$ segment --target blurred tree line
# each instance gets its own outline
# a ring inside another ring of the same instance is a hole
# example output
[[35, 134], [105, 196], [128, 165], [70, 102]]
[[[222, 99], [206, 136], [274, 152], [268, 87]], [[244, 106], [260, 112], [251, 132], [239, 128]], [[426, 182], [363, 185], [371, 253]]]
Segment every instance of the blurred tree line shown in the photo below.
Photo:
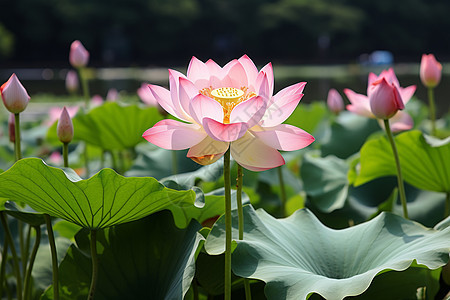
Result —
[[39, 64], [66, 64], [70, 43], [76, 39], [81, 40], [91, 54], [92, 65], [140, 65], [174, 63], [184, 63], [193, 55], [205, 60], [211, 57], [222, 62], [246, 53], [256, 60], [282, 61], [288, 63], [329, 62], [346, 62], [356, 60], [360, 54], [380, 50], [392, 51], [396, 60], [419, 60], [422, 53], [435, 53], [440, 60], [448, 59], [450, 39], [450, 0], [404, 0], [400, 1], [382, 0], [157, 0], [1, 0], [0, 35], [0, 60], [3, 65], [10, 63]]

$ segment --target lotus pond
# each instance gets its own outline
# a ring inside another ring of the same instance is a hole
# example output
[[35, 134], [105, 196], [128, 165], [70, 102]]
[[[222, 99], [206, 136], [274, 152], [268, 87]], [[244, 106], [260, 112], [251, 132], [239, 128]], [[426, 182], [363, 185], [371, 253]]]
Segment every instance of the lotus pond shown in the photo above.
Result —
[[[74, 42], [70, 56], [72, 65], [77, 72], [62, 105], [36, 103], [14, 74], [2, 87], [2, 99], [11, 116], [1, 119], [0, 152], [1, 247], [0, 294], [1, 299], [350, 299], [447, 299], [450, 285], [449, 255], [450, 251], [450, 114], [441, 104], [434, 108], [434, 86], [422, 72], [408, 88], [398, 81], [393, 68], [370, 74], [364, 88], [349, 86], [320, 101], [300, 102], [310, 83], [296, 82], [280, 87], [270, 63], [259, 70], [246, 55], [222, 67], [211, 60], [205, 63], [193, 58], [186, 73], [170, 70], [167, 83], [144, 85], [138, 96], [112, 92], [106, 101], [91, 98], [86, 51]], [[416, 89], [424, 83], [428, 89], [426, 100], [414, 96]], [[342, 98], [344, 94], [350, 102], [345, 111]]]

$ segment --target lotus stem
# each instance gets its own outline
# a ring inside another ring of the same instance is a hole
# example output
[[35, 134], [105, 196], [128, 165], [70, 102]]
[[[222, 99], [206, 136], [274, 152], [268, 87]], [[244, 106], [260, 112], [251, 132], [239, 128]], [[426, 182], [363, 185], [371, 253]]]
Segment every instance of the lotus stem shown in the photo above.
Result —
[[100, 159], [100, 169], [103, 169], [104, 168], [105, 162], [106, 150], [102, 150], [101, 156]]
[[193, 300], [199, 300], [199, 296], [198, 285], [195, 279], [196, 278], [194, 278], [191, 285], [192, 285], [193, 296]]
[[[24, 263], [26, 266], [27, 257], [26, 259], [25, 252], [25, 243], [23, 234], [24, 228], [24, 223], [19, 220], [18, 219], [17, 226], [19, 238], [20, 256], [20, 258], [23, 266]], [[23, 270], [22, 269], [22, 274], [24, 274]]]
[[63, 145], [63, 155], [64, 163], [64, 167], [67, 168], [69, 167], [68, 156], [68, 144], [70, 143], [64, 142]]
[[5, 288], [7, 296], [7, 298], [8, 300], [12, 300], [13, 299], [12, 294], [12, 293], [8, 284], [7, 283], [6, 281], [5, 283]]
[[231, 253], [232, 231], [231, 204], [231, 189], [230, 166], [230, 147], [226, 152], [224, 156], [224, 177], [225, 199], [225, 220], [226, 234], [225, 243], [226, 247], [225, 252], [225, 262], [224, 297], [225, 300], [231, 300]]
[[85, 70], [87, 70], [83, 67], [79, 67], [78, 69], [78, 73], [79, 75], [82, 87], [84, 100], [85, 102], [85, 110], [89, 110], [90, 95], [88, 83], [87, 79], [85, 75]]
[[[236, 187], [237, 191], [236, 196], [237, 202], [238, 216], [239, 240], [243, 240], [244, 238], [244, 221], [243, 210], [242, 199], [243, 177], [243, 170], [242, 166], [238, 164], [237, 175], [237, 180]], [[244, 284], [245, 294], [246, 300], [251, 300], [251, 290], [250, 283], [248, 278], [244, 278]]]
[[44, 214], [44, 216], [47, 228], [49, 242], [50, 246], [52, 261], [53, 277], [52, 275], [53, 283], [53, 298], [54, 300], [58, 300], [59, 298], [59, 290], [58, 269], [58, 263], [56, 247], [55, 241], [50, 215], [46, 214]]
[[22, 300], [22, 281], [19, 263], [19, 260], [17, 254], [12, 237], [7, 221], [7, 219], [4, 211], [0, 211], [0, 214], [1, 222], [3, 226], [5, 233], [5, 237], [8, 241], [8, 243], [10, 246], [12, 256], [14, 264], [13, 265], [16, 275], [16, 288], [17, 300]]
[[283, 217], [285, 216], [286, 212], [286, 205], [287, 199], [284, 181], [283, 177], [283, 173], [282, 166], [281, 166], [277, 168], [280, 187], [280, 192], [281, 208], [281, 212]]
[[30, 297], [29, 293], [30, 293], [31, 288], [30, 284], [32, 276], [31, 276], [37, 252], [40, 244], [41, 236], [41, 230], [40, 226], [35, 226], [32, 228], [34, 228], [36, 232], [36, 236], [35, 241], [33, 248], [28, 265], [28, 266], [24, 281], [24, 300], [28, 300]]
[[[85, 111], [86, 113], [89, 108], [90, 98], [89, 88], [87, 79], [85, 75], [85, 68], [80, 66], [77, 70], [79, 75], [82, 87], [84, 99], [85, 101]], [[86, 177], [89, 177], [90, 172], [89, 167], [88, 151], [87, 147], [87, 143], [85, 143], [84, 146], [84, 151], [85, 169]]]
[[98, 263], [97, 250], [96, 241], [97, 243], [96, 235], [97, 231], [95, 230], [91, 230], [91, 237], [90, 244], [91, 248], [92, 268], [92, 272], [91, 283], [87, 299], [90, 300], [94, 299], [94, 296], [97, 282], [98, 274]]
[[118, 172], [118, 166], [117, 161], [116, 154], [112, 149], [110, 152], [111, 156], [112, 166], [115, 171]]
[[244, 232], [244, 219], [243, 215], [242, 198], [243, 177], [243, 168], [238, 163], [237, 176], [237, 181], [236, 186], [237, 190], [236, 197], [237, 200], [238, 218], [239, 240], [243, 240]]
[[4, 240], [2, 252], [1, 256], [0, 275], [0, 297], [2, 297], [3, 293], [3, 286], [4, 284], [7, 285], [7, 283], [5, 279], [6, 264], [8, 256], [8, 239], [5, 238]]
[[20, 113], [16, 113], [14, 114], [15, 118], [15, 157], [16, 161], [20, 160], [22, 158], [21, 149], [21, 142], [20, 135], [21, 137], [20, 128]]
[[27, 261], [29, 255], [28, 254], [30, 246], [31, 232], [31, 226], [28, 226], [28, 227], [25, 244], [25, 250], [24, 248], [25, 256], [24, 254], [25, 259], [23, 260], [22, 267], [23, 268], [22, 273], [25, 274], [26, 272], [26, 265], [28, 264], [24, 263]]
[[429, 87], [428, 90], [429, 108], [429, 112], [431, 123], [431, 133], [434, 137], [436, 134], [436, 120], [435, 109], [434, 92], [434, 88]]
[[395, 141], [390, 128], [389, 120], [385, 119], [384, 122], [387, 135], [390, 142], [394, 157], [396, 165], [398, 186], [400, 198], [402, 205], [404, 218], [408, 219], [407, 204], [405, 191], [404, 186], [401, 169], [398, 153], [396, 146]]

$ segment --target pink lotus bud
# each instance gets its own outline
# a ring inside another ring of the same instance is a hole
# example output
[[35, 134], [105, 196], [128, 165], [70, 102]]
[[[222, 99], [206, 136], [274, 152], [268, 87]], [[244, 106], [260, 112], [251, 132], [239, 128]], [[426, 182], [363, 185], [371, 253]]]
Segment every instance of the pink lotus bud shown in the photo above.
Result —
[[77, 91], [79, 87], [78, 75], [77, 75], [76, 71], [72, 70], [68, 71], [65, 79], [66, 89], [71, 93], [73, 93]]
[[383, 76], [382, 78], [372, 83], [373, 88], [371, 93], [369, 96], [370, 107], [372, 112], [375, 116], [380, 119], [388, 119], [395, 115], [398, 110], [404, 109], [404, 105], [400, 94], [397, 88], [394, 84], [389, 84]]
[[11, 143], [15, 143], [15, 116], [12, 112], [9, 117], [8, 123], [9, 135], [9, 139]]
[[96, 107], [102, 105], [104, 101], [103, 102], [103, 98], [99, 95], [98, 94], [94, 95], [91, 99], [91, 101], [92, 107]]
[[62, 143], [67, 143], [71, 142], [73, 138], [74, 132], [72, 121], [66, 108], [65, 106], [58, 121], [57, 128], [57, 135], [59, 139]]
[[25, 110], [30, 99], [30, 96], [28, 95], [26, 90], [20, 82], [15, 74], [13, 73], [9, 80], [0, 87], [0, 90], [5, 107], [12, 113], [19, 113]]
[[72, 66], [76, 68], [83, 67], [87, 65], [89, 58], [89, 52], [87, 51], [79, 40], [75, 40], [71, 45], [70, 49], [69, 60]]
[[109, 89], [106, 97], [106, 101], [116, 101], [118, 99], [119, 95], [118, 91], [116, 90], [118, 89], [112, 88], [110, 89]]
[[442, 66], [435, 58], [433, 54], [428, 54], [430, 55], [423, 54], [420, 67], [420, 77], [422, 82], [425, 86], [429, 88], [433, 88], [438, 85], [441, 79], [442, 71]]
[[344, 109], [344, 103], [342, 98], [338, 91], [335, 89], [333, 88], [329, 90], [327, 99], [327, 103], [328, 107], [333, 113], [337, 114]]

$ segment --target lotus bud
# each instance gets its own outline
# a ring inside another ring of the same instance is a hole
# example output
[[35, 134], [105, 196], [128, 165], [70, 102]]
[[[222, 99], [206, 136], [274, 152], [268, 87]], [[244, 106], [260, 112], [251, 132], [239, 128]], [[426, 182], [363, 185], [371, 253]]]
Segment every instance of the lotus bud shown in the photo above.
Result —
[[76, 68], [83, 67], [85, 67], [88, 63], [89, 57], [89, 53], [78, 39], [71, 44], [69, 56], [69, 60], [72, 66]]
[[327, 103], [328, 107], [333, 113], [337, 114], [344, 109], [344, 103], [342, 98], [338, 91], [335, 89], [333, 88], [329, 90], [327, 99]]
[[382, 78], [372, 83], [373, 89], [369, 96], [369, 100], [372, 113], [379, 119], [388, 119], [392, 117], [400, 110], [404, 109], [404, 105], [400, 94], [398, 90], [394, 84], [389, 84], [383, 76]]
[[109, 89], [106, 97], [106, 101], [117, 101], [117, 100], [119, 96], [119, 94], [117, 90], [118, 89], [112, 88], [110, 89]]
[[9, 135], [9, 139], [11, 143], [15, 143], [15, 116], [12, 112], [9, 117], [8, 124]]
[[59, 139], [62, 143], [68, 143], [72, 141], [74, 133], [73, 124], [66, 107], [64, 107], [60, 117], [58, 121], [57, 128], [57, 135]]
[[68, 71], [65, 79], [66, 89], [71, 93], [73, 93], [77, 91], [79, 87], [78, 75], [77, 75], [76, 71], [72, 70]]
[[104, 101], [102, 97], [99, 95], [98, 94], [94, 95], [91, 99], [91, 101], [92, 107], [96, 107], [102, 105]]
[[433, 54], [428, 55], [424, 54], [423, 53], [420, 68], [420, 77], [422, 82], [425, 86], [429, 88], [433, 88], [437, 86], [441, 80], [442, 70], [442, 66], [435, 58]]
[[19, 113], [25, 110], [30, 99], [30, 96], [28, 95], [26, 90], [20, 82], [16, 75], [13, 73], [7, 82], [3, 84], [0, 88], [0, 90], [5, 107], [13, 114]]

